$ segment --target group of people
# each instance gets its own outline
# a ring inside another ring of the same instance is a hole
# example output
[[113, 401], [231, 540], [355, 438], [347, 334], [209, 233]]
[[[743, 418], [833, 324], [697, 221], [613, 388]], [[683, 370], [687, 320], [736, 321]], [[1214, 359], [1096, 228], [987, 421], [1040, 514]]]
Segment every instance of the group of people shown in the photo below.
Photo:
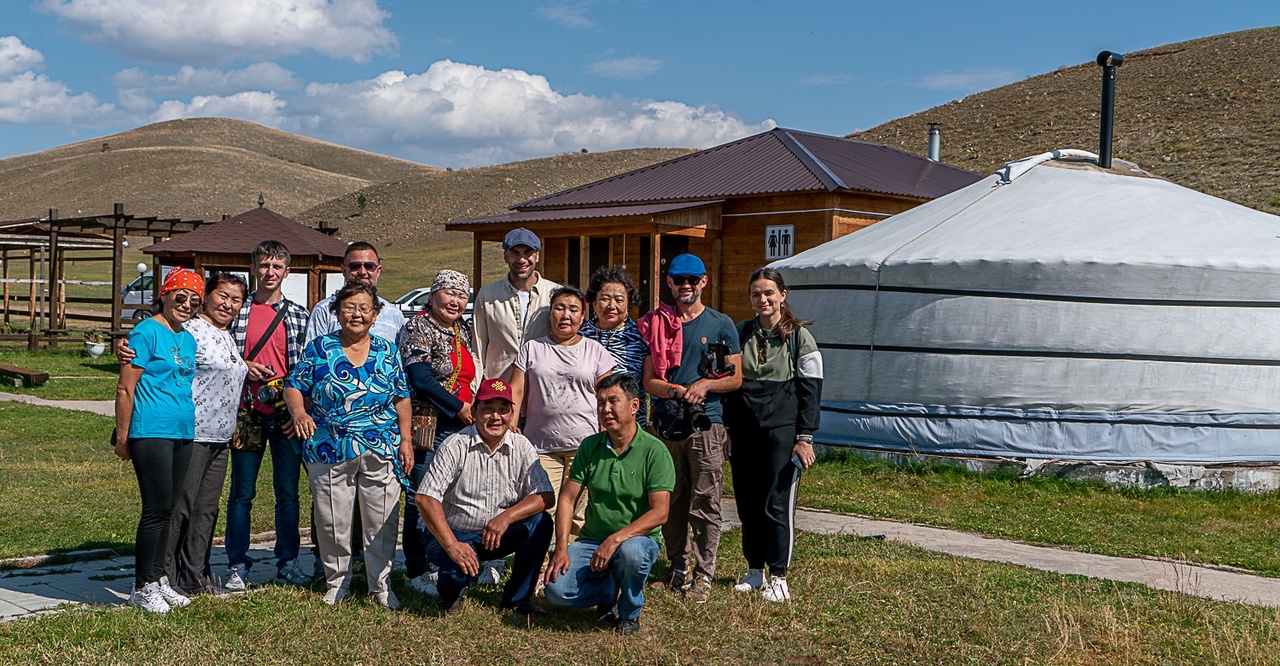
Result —
[[[345, 286], [309, 313], [280, 293], [289, 265], [288, 249], [276, 241], [261, 242], [252, 254], [253, 294], [241, 278], [219, 272], [208, 278], [177, 268], [164, 279], [153, 317], [136, 326], [118, 352], [123, 363], [117, 397], [116, 453], [133, 461], [142, 497], [133, 605], [156, 613], [189, 604], [190, 595], [214, 590], [208, 551], [228, 462], [232, 470], [226, 536], [229, 565], [223, 588], [243, 591], [252, 559], [248, 556], [249, 514], [264, 452], [271, 451], [275, 505], [277, 583], [302, 586], [323, 577], [329, 605], [347, 598], [361, 562], [371, 595], [384, 607], [400, 607], [389, 581], [398, 533], [402, 535], [409, 589], [437, 596], [445, 613], [455, 612], [468, 584], [499, 581], [506, 557], [514, 557], [500, 605], [525, 615], [548, 613], [532, 600], [541, 590], [550, 604], [596, 608], [601, 619], [625, 634], [637, 631], [646, 588], [680, 592], [700, 604], [712, 595], [719, 539], [723, 461], [729, 459], [748, 569], [732, 589], [786, 602], [798, 477], [814, 460], [812, 433], [817, 430], [823, 365], [813, 338], [787, 305], [784, 278], [768, 267], [752, 274], [747, 290], [756, 316], [738, 324], [701, 302], [708, 274], [700, 258], [686, 253], [671, 260], [665, 277], [674, 301], [632, 320], [639, 295], [624, 267], [603, 267], [593, 274], [585, 291], [557, 284], [537, 272], [542, 241], [528, 229], [515, 229], [502, 242], [508, 274], [477, 292], [473, 322], [463, 316], [472, 289], [465, 274], [445, 269], [434, 278], [427, 308], [407, 318], [376, 293], [382, 267], [372, 244], [351, 243], [344, 259]], [[307, 575], [296, 563], [300, 550], [298, 484], [305, 469], [312, 496], [312, 543], [319, 571]], [[647, 580], [664, 544], [670, 568], [660, 580]]]

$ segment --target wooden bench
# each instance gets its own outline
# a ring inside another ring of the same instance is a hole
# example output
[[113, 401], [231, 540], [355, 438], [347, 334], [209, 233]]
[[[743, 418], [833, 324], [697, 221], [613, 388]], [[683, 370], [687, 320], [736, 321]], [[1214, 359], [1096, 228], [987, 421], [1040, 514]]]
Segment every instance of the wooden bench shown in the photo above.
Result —
[[44, 372], [27, 369], [14, 366], [0, 365], [0, 377], [11, 378], [17, 380], [17, 386], [39, 386], [44, 384], [48, 381], [49, 377], [48, 373]]

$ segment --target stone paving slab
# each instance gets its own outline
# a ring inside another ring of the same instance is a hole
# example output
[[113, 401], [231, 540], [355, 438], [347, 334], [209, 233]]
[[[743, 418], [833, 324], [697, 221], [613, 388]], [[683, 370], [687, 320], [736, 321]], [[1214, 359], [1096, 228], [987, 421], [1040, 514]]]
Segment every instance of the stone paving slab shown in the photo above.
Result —
[[80, 411], [86, 411], [109, 417], [114, 417], [114, 401], [108, 400], [97, 401], [89, 400], [50, 400], [30, 395], [0, 392], [0, 401], [19, 402], [40, 406], [51, 407]]

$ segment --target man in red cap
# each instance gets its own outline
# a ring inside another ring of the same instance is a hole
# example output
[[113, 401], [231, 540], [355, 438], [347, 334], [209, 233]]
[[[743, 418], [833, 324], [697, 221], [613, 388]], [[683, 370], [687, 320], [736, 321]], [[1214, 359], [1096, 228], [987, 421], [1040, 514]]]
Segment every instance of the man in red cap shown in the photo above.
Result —
[[547, 512], [553, 505], [554, 495], [550, 480], [539, 462], [537, 451], [527, 438], [510, 430], [515, 415], [510, 384], [499, 378], [488, 378], [482, 382], [474, 404], [475, 423], [442, 441], [415, 495], [418, 509], [433, 538], [426, 545], [428, 559], [439, 568], [438, 587], [441, 609], [456, 613], [463, 590], [480, 577], [482, 561], [515, 556], [514, 566], [501, 598], [501, 606], [525, 615], [546, 615], [530, 599], [553, 532], [553, 524]]

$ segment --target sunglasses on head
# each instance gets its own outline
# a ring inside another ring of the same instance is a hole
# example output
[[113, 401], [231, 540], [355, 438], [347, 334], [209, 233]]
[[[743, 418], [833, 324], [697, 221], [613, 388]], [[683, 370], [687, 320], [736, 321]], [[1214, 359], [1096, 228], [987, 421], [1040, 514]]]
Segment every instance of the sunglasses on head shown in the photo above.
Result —
[[372, 272], [380, 266], [376, 262], [366, 261], [364, 262], [352, 262], [347, 264], [347, 268], [352, 272], [360, 271], [362, 268], [367, 272]]
[[176, 305], [186, 305], [190, 299], [190, 304], [192, 308], [199, 308], [203, 300], [198, 296], [189, 296], [184, 293], [178, 293], [173, 296], [173, 300]]
[[675, 285], [692, 285], [696, 284], [701, 280], [703, 276], [695, 275], [678, 275], [670, 278]]

